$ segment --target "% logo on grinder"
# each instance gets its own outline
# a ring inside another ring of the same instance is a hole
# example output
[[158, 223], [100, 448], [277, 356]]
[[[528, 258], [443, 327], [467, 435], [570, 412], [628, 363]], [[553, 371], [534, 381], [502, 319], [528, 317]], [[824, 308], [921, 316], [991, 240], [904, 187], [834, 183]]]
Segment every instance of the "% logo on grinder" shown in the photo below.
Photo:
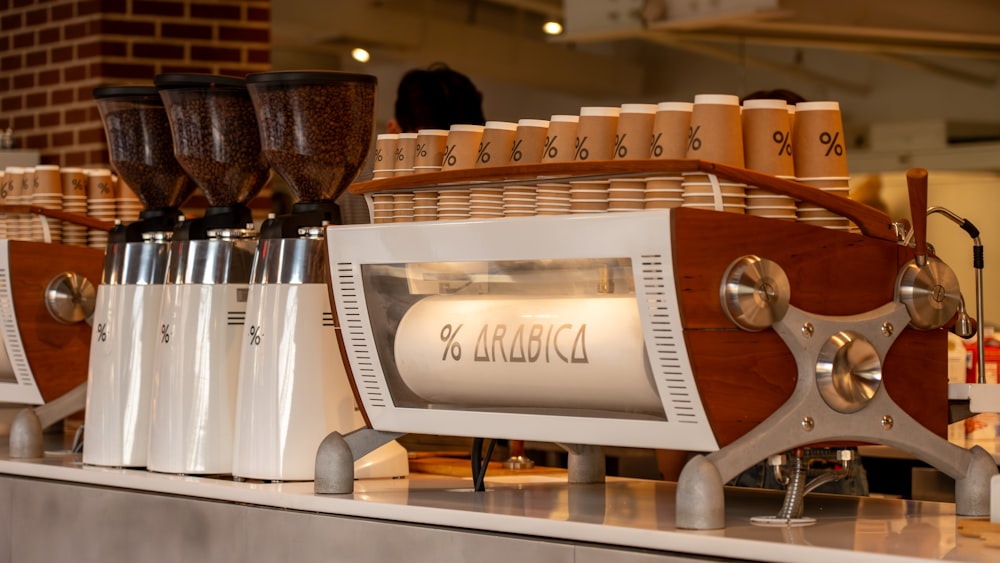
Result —
[[260, 345], [261, 341], [261, 333], [259, 325], [251, 325], [249, 329], [249, 346], [255, 346]]
[[445, 347], [442, 357], [442, 361], [446, 361], [449, 354], [455, 362], [460, 360], [462, 356], [461, 344], [455, 341], [458, 333], [464, 325], [459, 323], [454, 329], [450, 323], [443, 326], [440, 335], [441, 341], [445, 343]]
[[160, 328], [161, 338], [161, 342], [165, 344], [169, 344], [172, 333], [170, 330], [170, 324], [161, 324], [161, 330]]
[[785, 154], [791, 156], [792, 154], [792, 148], [790, 142], [790, 137], [788, 132], [776, 131], [772, 134], [772, 139], [775, 143], [780, 145], [777, 155]]
[[108, 336], [107, 327], [107, 323], [98, 323], [97, 326], [97, 338], [99, 342], [106, 342]]
[[830, 156], [831, 152], [835, 153], [838, 156], [842, 156], [844, 152], [843, 145], [837, 141], [839, 141], [840, 133], [838, 132], [832, 135], [828, 132], [825, 131], [820, 134], [819, 139], [821, 144], [827, 147], [827, 149], [824, 156]]

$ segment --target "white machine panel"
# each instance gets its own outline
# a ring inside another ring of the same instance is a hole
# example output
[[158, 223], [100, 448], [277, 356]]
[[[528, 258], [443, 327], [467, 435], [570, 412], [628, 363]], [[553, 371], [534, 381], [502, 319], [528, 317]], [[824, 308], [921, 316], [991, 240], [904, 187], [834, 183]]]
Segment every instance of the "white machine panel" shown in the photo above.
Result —
[[9, 248], [9, 240], [0, 240], [0, 331], [2, 335], [0, 342], [0, 402], [8, 403], [40, 405], [44, 402], [27, 359], [19, 331], [12, 293]]
[[699, 396], [684, 343], [672, 265], [671, 214], [664, 212], [540, 217], [517, 219], [339, 226], [327, 228], [332, 294], [356, 387], [373, 428], [386, 431], [505, 438], [586, 444], [712, 451], [718, 448]]

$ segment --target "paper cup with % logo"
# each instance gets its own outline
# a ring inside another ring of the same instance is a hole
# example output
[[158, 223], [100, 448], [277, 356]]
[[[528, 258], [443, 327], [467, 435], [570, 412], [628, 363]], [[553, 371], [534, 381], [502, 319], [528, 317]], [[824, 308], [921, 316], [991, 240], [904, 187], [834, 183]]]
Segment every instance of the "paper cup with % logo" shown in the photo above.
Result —
[[743, 139], [740, 112], [739, 98], [733, 95], [715, 94], [700, 94], [695, 96], [688, 135], [686, 157], [715, 162], [732, 166], [744, 167]]
[[528, 119], [520, 119], [517, 124], [514, 142], [509, 160], [511, 164], [531, 164], [541, 162], [545, 148], [545, 142], [550, 122], [546, 120]]
[[374, 162], [373, 171], [373, 178], [377, 179], [382, 178], [390, 177], [394, 175], [395, 163], [393, 158], [398, 140], [398, 134], [390, 134], [386, 133], [377, 135], [373, 158]]
[[422, 129], [418, 131], [416, 145], [414, 164], [414, 173], [430, 172], [441, 169], [447, 143], [448, 130], [438, 129]]
[[744, 101], [742, 117], [746, 168], [777, 176], [791, 177], [795, 175], [791, 129], [787, 103], [783, 100], [762, 99]]
[[653, 124], [650, 158], [659, 159], [677, 159], [686, 157], [689, 131], [693, 104], [689, 102], [662, 102], [657, 105], [657, 110]]
[[394, 153], [395, 166], [394, 171], [395, 176], [409, 175], [413, 173], [418, 133], [399, 133]]
[[795, 123], [793, 134], [793, 151], [795, 175], [799, 177], [839, 177], [848, 176], [848, 170], [841, 114], [839, 104], [831, 101], [805, 102], [796, 104]]
[[612, 158], [618, 160], [632, 160], [649, 158], [651, 147], [653, 125], [657, 109], [656, 104], [623, 104], [620, 109], [614, 145]]
[[543, 153], [542, 162], [568, 162], [574, 160], [574, 150], [579, 121], [579, 116], [573, 115], [554, 115], [550, 117]]
[[456, 124], [451, 126], [447, 140], [446, 151], [443, 157], [442, 170], [474, 168], [477, 160], [478, 151], [485, 127], [480, 125], [468, 124]]
[[487, 121], [484, 127], [475, 165], [478, 168], [501, 166], [508, 164], [515, 139], [517, 127], [517, 123], [498, 121]]
[[614, 152], [614, 145], [621, 108], [615, 107], [583, 107], [580, 111], [580, 116], [574, 148], [574, 161], [611, 160]]

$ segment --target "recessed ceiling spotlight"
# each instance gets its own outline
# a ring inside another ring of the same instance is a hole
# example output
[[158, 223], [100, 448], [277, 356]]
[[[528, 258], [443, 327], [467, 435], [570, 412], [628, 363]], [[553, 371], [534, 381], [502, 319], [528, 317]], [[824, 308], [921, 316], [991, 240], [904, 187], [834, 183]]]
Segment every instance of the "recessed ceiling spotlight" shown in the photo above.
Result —
[[551, 35], [557, 35], [562, 34], [563, 28], [562, 24], [557, 21], [548, 21], [543, 24], [543, 30], [546, 34]]
[[355, 60], [362, 63], [367, 63], [370, 59], [370, 54], [367, 50], [363, 48], [358, 47], [351, 50], [351, 57]]

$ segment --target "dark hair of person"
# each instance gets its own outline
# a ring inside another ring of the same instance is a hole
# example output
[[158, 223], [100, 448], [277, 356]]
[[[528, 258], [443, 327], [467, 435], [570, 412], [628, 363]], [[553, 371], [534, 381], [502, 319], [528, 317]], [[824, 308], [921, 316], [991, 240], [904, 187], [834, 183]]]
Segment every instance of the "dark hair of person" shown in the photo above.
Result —
[[425, 69], [408, 70], [399, 83], [395, 105], [395, 117], [401, 129], [405, 132], [415, 132], [423, 128], [447, 129], [454, 124], [469, 124], [484, 125], [485, 119], [482, 108], [482, 95], [469, 78], [441, 63], [437, 63]]
[[760, 90], [744, 96], [743, 100], [771, 99], [778, 100], [783, 100], [792, 105], [808, 101], [798, 93], [785, 89], [774, 89], [772, 90]]

